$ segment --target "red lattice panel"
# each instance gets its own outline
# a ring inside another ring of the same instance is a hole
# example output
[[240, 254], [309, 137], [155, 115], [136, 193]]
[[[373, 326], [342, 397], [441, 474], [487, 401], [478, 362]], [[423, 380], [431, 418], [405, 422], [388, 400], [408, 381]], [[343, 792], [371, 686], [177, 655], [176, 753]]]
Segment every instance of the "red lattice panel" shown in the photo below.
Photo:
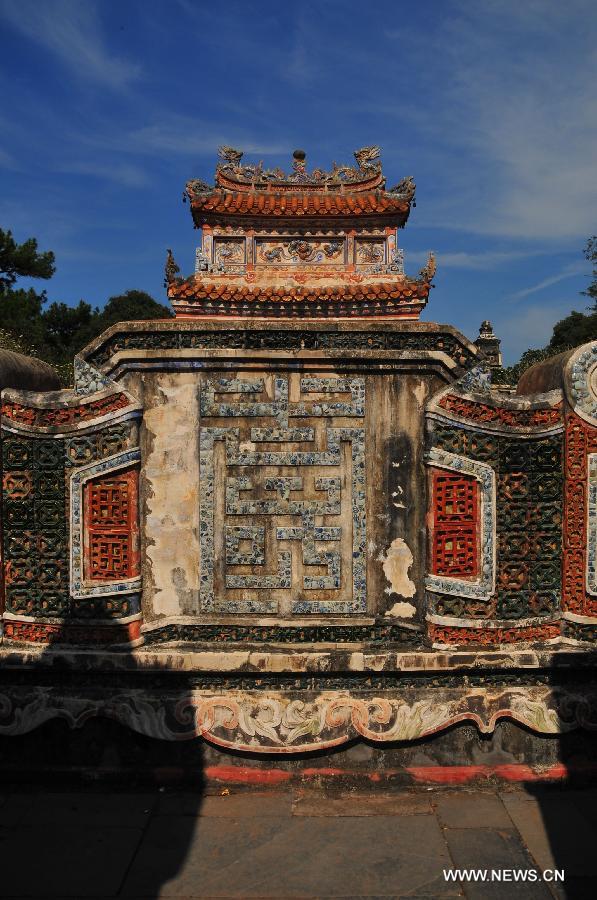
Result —
[[581, 615], [594, 616], [597, 611], [597, 601], [586, 590], [587, 494], [587, 454], [597, 452], [597, 430], [574, 414], [569, 414], [566, 420], [565, 443], [565, 475], [563, 535], [564, 541], [562, 593], [562, 606], [564, 610]]
[[91, 480], [85, 486], [84, 498], [85, 546], [85, 576], [86, 580], [101, 581], [120, 580], [137, 576], [139, 571], [138, 528], [138, 478], [136, 470], [131, 469]]
[[432, 509], [431, 572], [439, 576], [473, 578], [478, 576], [480, 569], [479, 522], [480, 498], [478, 481], [473, 477], [438, 469], [432, 469]]

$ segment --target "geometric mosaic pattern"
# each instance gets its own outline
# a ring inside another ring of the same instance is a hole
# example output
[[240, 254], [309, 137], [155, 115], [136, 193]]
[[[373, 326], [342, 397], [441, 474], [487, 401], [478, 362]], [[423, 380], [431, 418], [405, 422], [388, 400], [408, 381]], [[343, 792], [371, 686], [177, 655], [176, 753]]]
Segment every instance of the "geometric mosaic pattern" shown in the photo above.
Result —
[[457, 427], [448, 427], [435, 422], [431, 439], [434, 445], [450, 453], [459, 454], [490, 466], [496, 473], [496, 569], [495, 590], [484, 600], [472, 598], [464, 592], [461, 596], [447, 596], [445, 590], [434, 598], [433, 611], [439, 615], [484, 619], [513, 620], [551, 616], [558, 612], [561, 595], [562, 511], [562, 436], [558, 434], [547, 438], [525, 439], [503, 435], [483, 433]]
[[86, 481], [84, 489], [85, 511], [85, 577], [89, 580], [96, 581], [117, 580], [139, 575], [139, 562], [137, 526], [138, 514], [138, 474], [136, 470], [130, 469]]
[[432, 469], [432, 497], [431, 508], [434, 519], [431, 552], [431, 574], [457, 577], [477, 577], [479, 568], [479, 484], [474, 477], [452, 473], [439, 469]]
[[565, 467], [566, 475], [564, 501], [564, 525], [563, 530], [564, 542], [562, 584], [563, 589], [562, 604], [565, 613], [575, 616], [593, 617], [597, 616], [597, 468], [597, 430], [575, 414], [569, 414], [566, 421], [565, 442]]
[[71, 594], [75, 599], [98, 598], [103, 595], [137, 592], [140, 588], [138, 548], [138, 518], [136, 488], [136, 473], [129, 467], [140, 460], [140, 451], [135, 448], [75, 469], [70, 476], [70, 495], [71, 553], [70, 580]]
[[426, 586], [429, 591], [486, 601], [495, 590], [495, 473], [490, 465], [434, 447], [427, 454], [428, 463], [432, 466], [433, 498], [436, 505], [432, 506], [434, 518], [432, 542], [432, 572], [426, 577]]
[[210, 379], [201, 389], [200, 466], [200, 610], [227, 613], [363, 614], [366, 610], [365, 555], [365, 474], [364, 439], [365, 391], [363, 378], [310, 378], [292, 374], [243, 379], [232, 377]]
[[63, 440], [26, 439], [7, 437], [0, 442], [2, 447], [4, 540], [3, 555], [5, 570], [6, 610], [11, 613], [21, 615], [65, 616], [69, 607], [68, 580], [68, 540], [65, 515], [65, 453]]

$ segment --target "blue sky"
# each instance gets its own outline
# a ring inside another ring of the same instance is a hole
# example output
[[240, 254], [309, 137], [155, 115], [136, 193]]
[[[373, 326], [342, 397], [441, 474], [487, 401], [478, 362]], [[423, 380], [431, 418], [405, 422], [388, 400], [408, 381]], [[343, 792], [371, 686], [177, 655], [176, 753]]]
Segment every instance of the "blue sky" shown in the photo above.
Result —
[[247, 159], [290, 168], [292, 149], [305, 148], [310, 166], [352, 161], [352, 151], [365, 144], [379, 143], [389, 185], [412, 173], [417, 183], [417, 206], [399, 240], [405, 251], [407, 271], [416, 274], [431, 248], [438, 254], [438, 274], [424, 319], [452, 323], [473, 339], [483, 318], [489, 317], [502, 338], [506, 361], [513, 362], [526, 348], [546, 343], [554, 323], [573, 308], [584, 309], [588, 299], [580, 296], [591, 271], [581, 252], [588, 237], [597, 232], [597, 7], [594, 0], [477, 0], [433, 2], [326, 0], [296, 3], [175, 0], [0, 0], [0, 227], [10, 228], [19, 240], [36, 235], [42, 248], [56, 251], [57, 273], [47, 286], [49, 298], [74, 304], [82, 297], [96, 306], [128, 288], [141, 288], [164, 301], [163, 270], [166, 247], [172, 247], [183, 272], [191, 274], [197, 236], [180, 196], [189, 177], [212, 178], [219, 143], [243, 148]]

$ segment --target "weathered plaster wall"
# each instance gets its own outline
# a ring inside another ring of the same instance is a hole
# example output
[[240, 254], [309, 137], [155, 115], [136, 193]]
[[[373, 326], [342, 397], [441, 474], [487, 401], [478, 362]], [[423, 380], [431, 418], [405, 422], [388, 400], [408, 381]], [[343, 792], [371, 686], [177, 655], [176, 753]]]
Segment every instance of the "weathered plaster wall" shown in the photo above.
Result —
[[[353, 385], [364, 385], [364, 416], [352, 416], [345, 373], [304, 366], [292, 373], [282, 359], [274, 372], [240, 363], [235, 368], [221, 368], [212, 360], [210, 372], [152, 371], [128, 376], [125, 383], [143, 402], [141, 499], [144, 570], [143, 610], [146, 623], [166, 617], [196, 617], [209, 613], [258, 612], [261, 616], [334, 615], [339, 597], [338, 615], [382, 616], [414, 622], [421, 619], [425, 562], [425, 479], [423, 459], [423, 412], [426, 399], [444, 382], [431, 373], [366, 372], [353, 365], [350, 377]], [[358, 489], [355, 442], [342, 441], [340, 465], [330, 466], [302, 456], [307, 465], [227, 466], [225, 440], [213, 440], [213, 449], [200, 448], [201, 433], [240, 428], [239, 453], [271, 452], [275, 461], [289, 453], [326, 455], [332, 430], [361, 428], [365, 429], [364, 443], [366, 536], [366, 609], [357, 609], [354, 508]], [[321, 504], [327, 493], [316, 486], [318, 479], [340, 478], [338, 501], [328, 499], [331, 507], [337, 501], [339, 514], [316, 516], [316, 527], [341, 529], [341, 540], [314, 544], [322, 565], [306, 565], [307, 539], [276, 540], [275, 528], [301, 528], [301, 515], [282, 515], [293, 503]], [[237, 527], [264, 529], [264, 565], [228, 565], [232, 551], [225, 543]], [[314, 440], [301, 440], [289, 433], [285, 442], [252, 442], [251, 429], [278, 428], [281, 422], [275, 399], [276, 390], [288, 390], [291, 414], [287, 427], [313, 430]], [[200, 595], [200, 578], [207, 570], [201, 559], [200, 531], [212, 526], [203, 507], [213, 503], [213, 591], [216, 598], [210, 609]], [[226, 517], [224, 485], [243, 477], [253, 477], [253, 488], [238, 492], [237, 504], [252, 500], [261, 506], [255, 514]], [[213, 499], [200, 474], [200, 457], [213, 452]], [[290, 554], [289, 588], [276, 581], [276, 556], [282, 553]], [[338, 555], [338, 589], [329, 589], [329, 572], [322, 554], [330, 550]], [[241, 389], [263, 382], [263, 391], [249, 393], [212, 393], [222, 380]], [[266, 479], [294, 478], [300, 478], [289, 494], [264, 487]], [[231, 412], [229, 416], [200, 415], [201, 392], [218, 406], [203, 412]], [[320, 590], [302, 590], [304, 578], [324, 578]], [[261, 515], [263, 504], [277, 505], [281, 515]], [[302, 598], [315, 597], [320, 608], [298, 607]], [[245, 582], [246, 589], [230, 590], [230, 576]], [[234, 407], [244, 402], [249, 414], [240, 416]], [[301, 378], [311, 379], [308, 391], [301, 393]], [[251, 587], [256, 577], [263, 587]]]
[[141, 438], [143, 464], [141, 486], [142, 518], [142, 553], [144, 560], [144, 580], [143, 611], [147, 620], [164, 616], [193, 615], [198, 612], [199, 566], [199, 442], [198, 376], [193, 373], [147, 373], [141, 384], [144, 415]]

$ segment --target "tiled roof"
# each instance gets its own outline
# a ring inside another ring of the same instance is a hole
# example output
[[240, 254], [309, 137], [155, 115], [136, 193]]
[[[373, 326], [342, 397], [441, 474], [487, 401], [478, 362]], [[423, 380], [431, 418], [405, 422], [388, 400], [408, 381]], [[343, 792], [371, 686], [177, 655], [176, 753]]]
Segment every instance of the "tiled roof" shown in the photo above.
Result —
[[293, 217], [297, 216], [328, 217], [348, 216], [352, 217], [375, 216], [381, 215], [395, 218], [398, 225], [405, 225], [410, 211], [410, 201], [385, 191], [376, 191], [355, 193], [307, 192], [229, 191], [215, 188], [208, 193], [191, 195], [191, 209], [195, 223], [199, 226], [213, 214], [226, 215]]
[[242, 314], [269, 315], [274, 314], [283, 315], [292, 308], [300, 307], [306, 316], [321, 316], [341, 314], [346, 304], [350, 307], [350, 315], [393, 315], [417, 318], [428, 299], [431, 283], [420, 280], [382, 281], [364, 284], [346, 284], [324, 285], [308, 284], [262, 285], [209, 281], [198, 276], [193, 276], [185, 280], [171, 283], [168, 292], [169, 298], [178, 314], [226, 314], [235, 315]]

